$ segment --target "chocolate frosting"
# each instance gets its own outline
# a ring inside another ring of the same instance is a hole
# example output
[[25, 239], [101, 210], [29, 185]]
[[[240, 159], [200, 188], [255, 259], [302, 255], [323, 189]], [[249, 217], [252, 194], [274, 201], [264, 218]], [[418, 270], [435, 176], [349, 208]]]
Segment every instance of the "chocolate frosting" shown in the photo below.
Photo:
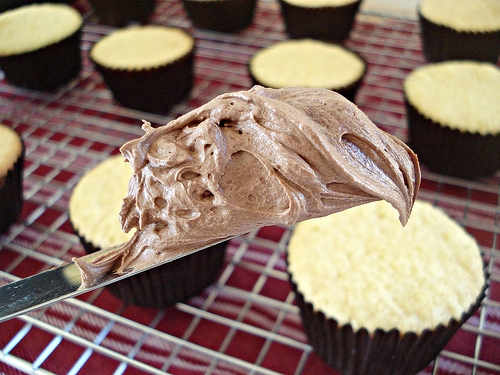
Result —
[[74, 261], [81, 267], [85, 286], [108, 272], [123, 273], [133, 269], [150, 267], [168, 257], [179, 256], [192, 249], [269, 225], [289, 225], [302, 220], [323, 216], [369, 202], [382, 199], [391, 203], [399, 212], [401, 223], [406, 223], [416, 197], [420, 180], [420, 171], [416, 155], [401, 141], [377, 128], [357, 106], [335, 92], [324, 89], [297, 88], [271, 89], [255, 86], [250, 90], [220, 95], [208, 103], [157, 129], [144, 122], [145, 135], [124, 145], [120, 150], [135, 170], [120, 215], [123, 231], [137, 230], [131, 240], [111, 253], [90, 263]]

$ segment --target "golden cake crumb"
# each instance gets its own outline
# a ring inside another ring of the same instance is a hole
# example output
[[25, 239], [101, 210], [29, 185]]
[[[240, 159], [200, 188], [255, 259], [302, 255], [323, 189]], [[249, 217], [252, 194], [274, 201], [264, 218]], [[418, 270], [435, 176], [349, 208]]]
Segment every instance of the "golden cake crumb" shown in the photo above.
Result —
[[365, 328], [372, 332], [379, 328], [387, 331], [396, 328], [401, 332], [420, 332], [425, 329], [448, 323], [451, 317], [459, 320], [461, 316], [476, 300], [485, 282], [482, 261], [477, 243], [471, 236], [441, 210], [426, 202], [417, 200], [407, 225], [402, 227], [393, 208], [384, 201], [380, 201], [360, 206], [322, 218], [309, 220], [298, 224], [295, 229], [288, 248], [289, 271], [299, 290], [314, 308], [335, 319], [342, 325], [350, 323], [354, 329]]

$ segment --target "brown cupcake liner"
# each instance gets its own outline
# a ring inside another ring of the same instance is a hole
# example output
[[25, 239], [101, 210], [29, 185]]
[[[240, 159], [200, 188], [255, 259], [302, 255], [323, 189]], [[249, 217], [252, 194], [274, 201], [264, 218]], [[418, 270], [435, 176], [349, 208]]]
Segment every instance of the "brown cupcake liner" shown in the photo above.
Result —
[[102, 23], [114, 26], [123, 26], [131, 22], [144, 22], [154, 13], [156, 6], [156, 0], [129, 0], [125, 1], [107, 0], [87, 0]]
[[[178, 302], [182, 302], [198, 294], [215, 281], [222, 269], [228, 240], [205, 249], [127, 278], [105, 286], [110, 291], [124, 303], [146, 307], [165, 308]], [[101, 249], [95, 246], [75, 229], [74, 230], [85, 250], [89, 254]]]
[[[9, 10], [36, 3], [45, 3], [49, 1], [45, 0], [2, 0], [0, 3], [0, 13]], [[61, 3], [70, 4], [78, 0], [52, 0], [49, 2], [54, 3]]]
[[279, 0], [287, 34], [292, 38], [309, 38], [339, 42], [343, 41], [347, 39], [353, 27], [356, 15], [362, 0], [341, 6], [335, 7], [305, 7], [293, 5], [282, 0]]
[[420, 161], [436, 172], [467, 179], [490, 176], [500, 169], [500, 134], [494, 135], [482, 135], [477, 133], [463, 132], [435, 122], [429, 119], [422, 114], [405, 98], [406, 111], [409, 130], [409, 144], [418, 156]]
[[93, 61], [97, 69], [100, 73], [104, 81], [112, 93], [115, 100], [123, 106], [134, 109], [162, 114], [167, 112], [173, 106], [188, 97], [192, 89], [194, 80], [194, 67], [195, 49], [193, 48], [188, 54], [166, 65], [149, 69], [137, 70], [114, 69], [104, 66]]
[[446, 26], [434, 23], [426, 18], [419, 12], [419, 19], [423, 51], [426, 60], [430, 62], [436, 62], [448, 60], [471, 60], [484, 61], [496, 63], [500, 54], [500, 30], [489, 32], [472, 32], [458, 31]]
[[[338, 88], [325, 88], [336, 92], [340, 94], [352, 102], [354, 102], [357, 93], [362, 84], [367, 72], [368, 66], [367, 62], [360, 55], [350, 50], [349, 51], [355, 54], [363, 61], [364, 65], [364, 69], [360, 77], [356, 80], [350, 84], [346, 86]], [[247, 66], [252, 85], [258, 85], [266, 87], [270, 87], [264, 83], [259, 81], [252, 73], [251, 66], [252, 60], [250, 60]], [[278, 89], [283, 87], [272, 87], [270, 88]]]
[[23, 174], [24, 170], [25, 148], [24, 142], [21, 139], [22, 145], [22, 151], [20, 156], [5, 176], [0, 177], [0, 235], [6, 232], [12, 224], [18, 220], [22, 212], [24, 202], [23, 191]]
[[202, 29], [221, 32], [234, 33], [242, 30], [251, 24], [254, 16], [257, 0], [218, 0], [206, 1], [182, 0], [182, 4], [194, 27]]
[[80, 43], [82, 30], [81, 28], [74, 33], [61, 41], [33, 51], [11, 56], [4, 56], [0, 57], [0, 67], [4, 72], [6, 78], [11, 84], [30, 89], [44, 91], [52, 91], [63, 85], [68, 83], [79, 75], [82, 66], [81, 59]]
[[411, 375], [416, 374], [432, 362], [462, 325], [478, 310], [486, 294], [488, 283], [486, 282], [476, 300], [461, 316], [460, 320], [450, 319], [447, 325], [440, 325], [433, 329], [426, 329], [419, 334], [412, 332], [404, 333], [395, 329], [388, 331], [378, 329], [372, 333], [365, 329], [354, 330], [350, 324], [340, 325], [335, 319], [326, 317], [324, 313], [316, 310], [312, 304], [306, 301], [293, 280], [293, 276], [289, 274], [289, 279], [296, 296], [296, 302], [299, 308], [305, 332], [309, 343], [313, 348], [316, 354], [330, 366], [345, 375], [357, 375], [361, 374], [380, 375]]

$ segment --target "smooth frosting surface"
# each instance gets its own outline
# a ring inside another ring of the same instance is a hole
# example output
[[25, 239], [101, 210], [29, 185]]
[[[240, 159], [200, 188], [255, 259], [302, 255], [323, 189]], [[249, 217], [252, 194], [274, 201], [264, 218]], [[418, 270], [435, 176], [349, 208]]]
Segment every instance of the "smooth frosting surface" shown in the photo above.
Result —
[[396, 328], [402, 333], [411, 332], [419, 333], [425, 329], [432, 329], [441, 324], [447, 325], [451, 318], [458, 320], [476, 301], [485, 282], [482, 260], [479, 247], [474, 238], [440, 209], [427, 202], [417, 200], [407, 225], [403, 228], [398, 222], [396, 212], [384, 201], [375, 202], [321, 218], [300, 222], [295, 228], [288, 247], [288, 269], [295, 283], [307, 302], [312, 303], [315, 309], [338, 321], [340, 325], [351, 324], [355, 330], [365, 328], [370, 332], [380, 329], [387, 331]]
[[186, 32], [180, 28], [154, 25], [148, 25], [146, 26], [135, 26], [117, 30], [105, 37], [95, 44], [90, 53], [91, 58], [97, 63], [110, 68], [131, 70], [151, 68], [161, 66], [172, 62], [188, 54], [194, 47], [194, 39]]
[[76, 32], [83, 25], [83, 19], [76, 9], [64, 4], [35, 4], [11, 10], [0, 14], [0, 56], [7, 56], [29, 52], [39, 49], [60, 41]]
[[365, 70], [365, 62], [354, 53], [343, 47], [335, 44], [309, 39], [300, 39], [298, 40], [289, 40], [277, 43], [261, 50], [251, 59], [250, 70], [257, 80], [265, 86], [276, 88], [291, 86], [312, 87], [319, 87], [331, 89], [341, 89], [353, 83], [362, 77]]
[[486, 135], [491, 134], [495, 135], [500, 134], [500, 85], [500, 69], [492, 64], [468, 61], [451, 61], [424, 65], [411, 72], [406, 78], [404, 84], [404, 91], [407, 98], [418, 111], [430, 119], [453, 129]]
[[420, 12], [424, 17], [433, 22], [439, 24], [453, 28], [459, 31], [481, 32], [500, 31], [500, 1], [496, 0], [422, 0], [420, 7]]
[[121, 150], [134, 171], [120, 216], [124, 231], [138, 229], [133, 238], [122, 247], [90, 264], [76, 260], [88, 283], [108, 271], [122, 273], [134, 268], [142, 268], [216, 240], [238, 235], [268, 225], [290, 225], [298, 221], [321, 216], [380, 199], [388, 200], [399, 212], [401, 222], [407, 222], [419, 186], [420, 172], [415, 154], [401, 141], [378, 129], [361, 110], [342, 96], [327, 89], [288, 88], [277, 90], [255, 86], [251, 90], [225, 94], [159, 128], [154, 128], [148, 123], [144, 124], [145, 135], [124, 145]]

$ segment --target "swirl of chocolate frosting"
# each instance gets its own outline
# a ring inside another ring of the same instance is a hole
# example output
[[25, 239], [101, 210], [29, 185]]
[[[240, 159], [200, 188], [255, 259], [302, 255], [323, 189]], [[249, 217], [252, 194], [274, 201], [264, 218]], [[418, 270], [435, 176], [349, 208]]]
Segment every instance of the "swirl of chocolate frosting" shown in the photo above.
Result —
[[94, 280], [104, 272], [124, 273], [131, 269], [147, 267], [160, 261], [166, 256], [179, 255], [214, 241], [245, 233], [259, 227], [273, 225], [291, 225], [296, 222], [333, 213], [376, 200], [387, 200], [398, 210], [403, 224], [408, 220], [420, 184], [420, 171], [416, 155], [400, 140], [382, 131], [355, 105], [337, 93], [324, 89], [295, 88], [273, 89], [255, 86], [251, 90], [220, 95], [208, 103], [157, 129], [144, 122], [145, 135], [124, 145], [120, 150], [135, 170], [120, 215], [123, 231], [137, 230], [131, 240], [107, 256], [81, 268], [88, 280]]

